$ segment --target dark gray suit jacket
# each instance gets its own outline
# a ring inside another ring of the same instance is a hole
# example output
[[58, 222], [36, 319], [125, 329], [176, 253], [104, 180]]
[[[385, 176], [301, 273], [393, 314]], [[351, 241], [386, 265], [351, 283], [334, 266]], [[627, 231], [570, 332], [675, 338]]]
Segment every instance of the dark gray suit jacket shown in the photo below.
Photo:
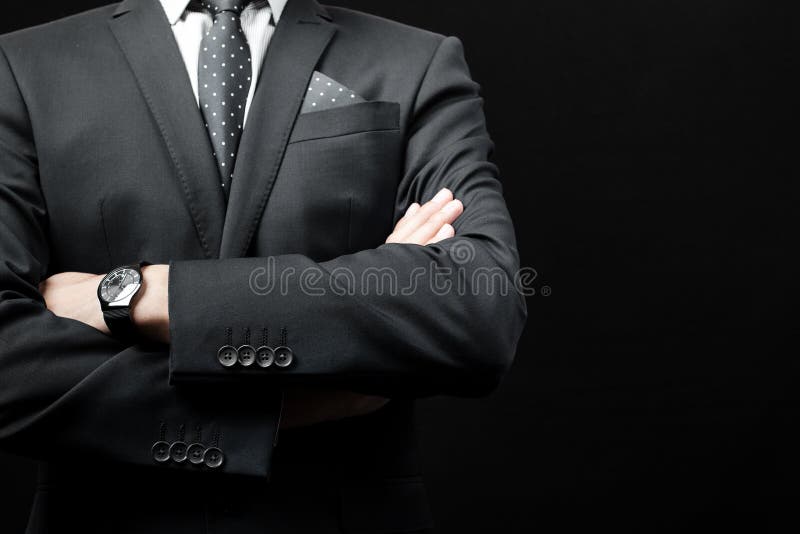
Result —
[[[322, 7], [312, 0], [290, 0], [270, 44], [241, 143], [229, 202], [226, 207], [211, 149], [177, 46], [157, 0], [129, 0], [0, 38], [0, 444], [11, 451], [43, 460], [42, 473], [29, 528], [30, 532], [207, 532], [402, 532], [431, 526], [415, 451], [412, 414], [414, 398], [434, 394], [477, 396], [491, 391], [511, 363], [526, 314], [520, 293], [498, 291], [519, 268], [514, 233], [497, 178], [477, 85], [470, 78], [459, 41], [345, 9]], [[37, 287], [41, 279], [61, 271], [101, 272], [141, 259], [171, 265], [169, 287], [171, 345], [125, 344], [76, 321], [56, 317], [47, 310]], [[282, 387], [292, 385], [344, 388], [395, 398], [374, 415], [282, 433], [274, 448]], [[410, 202], [426, 200], [446, 185], [467, 208], [455, 225], [457, 237], [428, 247], [382, 243]], [[247, 328], [258, 346], [262, 328], [268, 328], [274, 346], [283, 328], [296, 360], [285, 369], [219, 365], [217, 351], [230, 340], [239, 346]], [[298, 114], [313, 70], [325, 73], [361, 95], [366, 102], [324, 111]], [[181, 439], [222, 448], [226, 462], [217, 469], [153, 460], [153, 443]], [[287, 280], [270, 290], [270, 281]]]

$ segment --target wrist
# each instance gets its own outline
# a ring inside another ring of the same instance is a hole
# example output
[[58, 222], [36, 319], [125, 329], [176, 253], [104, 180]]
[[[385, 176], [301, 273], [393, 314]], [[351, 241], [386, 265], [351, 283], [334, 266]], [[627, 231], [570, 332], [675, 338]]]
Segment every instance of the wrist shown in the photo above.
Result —
[[91, 291], [92, 298], [91, 299], [92, 304], [91, 309], [91, 313], [82, 321], [96, 329], [108, 335], [112, 335], [104, 319], [101, 305], [98, 298], [93, 298], [97, 288], [105, 277], [105, 274], [100, 274], [98, 275], [91, 275], [86, 280], [86, 289], [87, 293]]

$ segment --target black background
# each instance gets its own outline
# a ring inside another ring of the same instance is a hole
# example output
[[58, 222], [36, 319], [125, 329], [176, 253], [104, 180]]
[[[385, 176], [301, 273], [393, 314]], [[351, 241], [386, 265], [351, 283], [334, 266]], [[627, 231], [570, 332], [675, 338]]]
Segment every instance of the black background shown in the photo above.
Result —
[[[474, 77], [483, 85], [486, 108], [508, 199], [517, 226], [524, 265], [537, 269], [537, 294], [529, 299], [530, 320], [513, 369], [498, 392], [486, 400], [435, 399], [420, 403], [427, 478], [441, 533], [569, 532], [601, 526], [636, 532], [715, 531], [735, 527], [761, 531], [797, 529], [798, 440], [793, 436], [798, 417], [796, 280], [797, 178], [795, 121], [799, 91], [789, 81], [797, 71], [796, 21], [782, 4], [759, 1], [715, 0], [651, 1], [541, 0], [513, 2], [458, 0], [359, 1], [334, 2], [462, 38]], [[2, 532], [22, 530], [33, 486], [31, 463], [0, 455]], [[39, 3], [17, 4], [0, 19], [0, 30], [5, 32], [99, 5], [83, 0], [43, 8]]]

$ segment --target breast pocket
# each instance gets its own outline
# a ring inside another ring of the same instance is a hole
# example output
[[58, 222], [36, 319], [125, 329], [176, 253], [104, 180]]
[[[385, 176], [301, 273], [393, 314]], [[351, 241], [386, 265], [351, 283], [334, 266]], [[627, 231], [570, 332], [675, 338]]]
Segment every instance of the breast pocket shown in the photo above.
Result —
[[374, 101], [303, 114], [298, 117], [290, 137], [280, 170], [261, 221], [257, 243], [259, 254], [299, 253], [321, 261], [381, 244], [391, 230], [396, 190], [402, 170], [403, 137], [400, 125], [400, 107], [398, 103]]
[[393, 102], [374, 101], [361, 103], [320, 111], [301, 114], [297, 120], [289, 140], [290, 144], [308, 140], [329, 138], [363, 132], [399, 130], [400, 105]]

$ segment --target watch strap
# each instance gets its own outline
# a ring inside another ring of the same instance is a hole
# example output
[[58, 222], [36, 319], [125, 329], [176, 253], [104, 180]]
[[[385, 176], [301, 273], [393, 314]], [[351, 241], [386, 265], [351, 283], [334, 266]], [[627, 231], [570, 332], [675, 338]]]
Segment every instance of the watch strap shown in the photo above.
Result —
[[136, 329], [132, 321], [130, 313], [130, 306], [122, 307], [103, 311], [104, 320], [110, 331], [114, 336], [126, 341], [133, 341], [136, 337]]

